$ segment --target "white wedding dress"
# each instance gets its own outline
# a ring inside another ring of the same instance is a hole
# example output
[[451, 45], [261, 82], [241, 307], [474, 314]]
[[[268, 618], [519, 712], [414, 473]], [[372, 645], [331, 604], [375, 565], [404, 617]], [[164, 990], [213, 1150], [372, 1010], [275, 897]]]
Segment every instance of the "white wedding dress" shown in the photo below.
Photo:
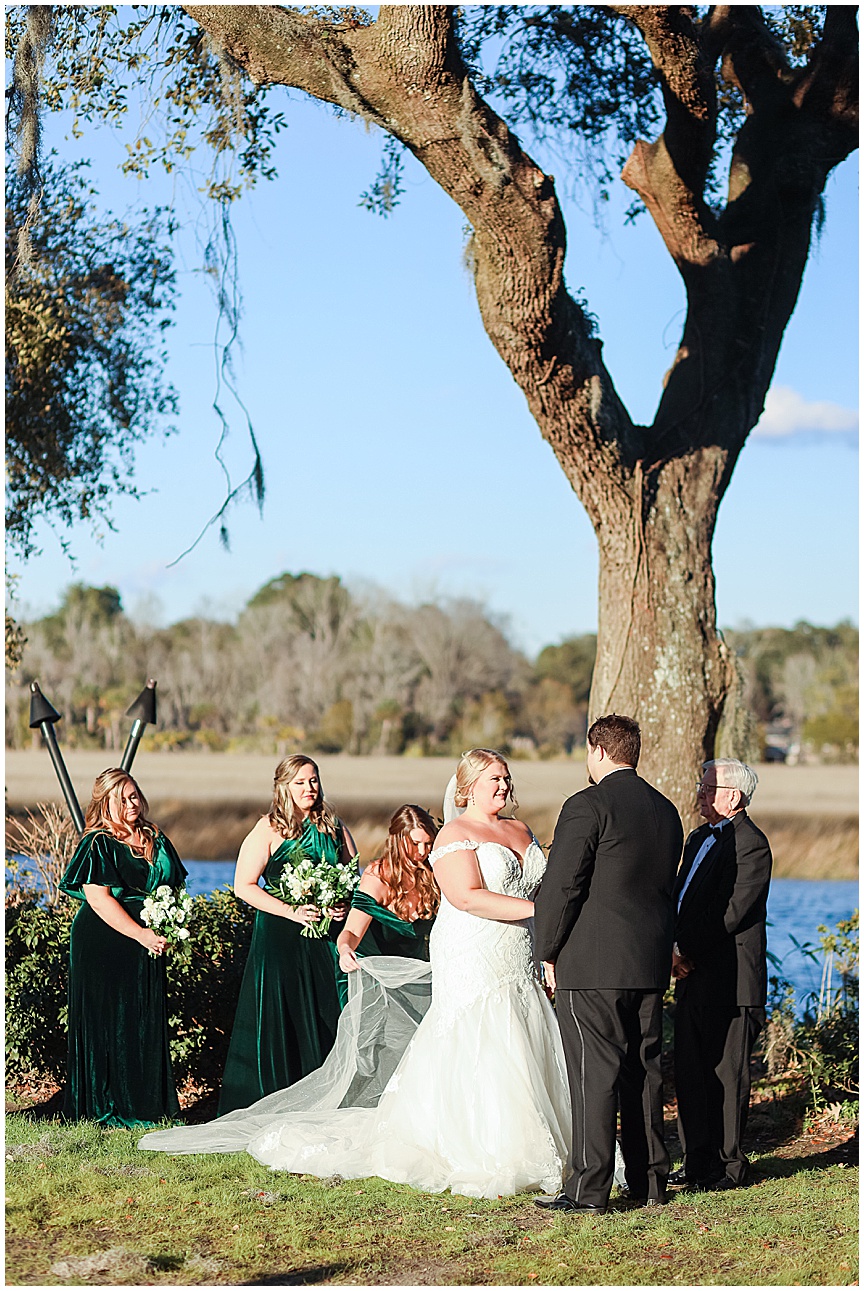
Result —
[[[431, 1192], [451, 1191], [473, 1197], [493, 1198], [535, 1188], [554, 1194], [560, 1189], [570, 1141], [570, 1101], [560, 1036], [552, 1009], [536, 977], [530, 920], [514, 924], [485, 919], [455, 909], [443, 895], [430, 940], [430, 964], [387, 957], [368, 957], [350, 977], [350, 1001], [341, 1019], [336, 1046], [324, 1066], [294, 1085], [207, 1125], [149, 1133], [140, 1142], [141, 1148], [179, 1152], [246, 1150], [273, 1170], [348, 1178], [376, 1176]], [[543, 877], [546, 860], [535, 840], [527, 847], [523, 869], [513, 851], [498, 843], [463, 841], [433, 851], [430, 861], [457, 849], [474, 849], [487, 889], [510, 896], [528, 898]]]

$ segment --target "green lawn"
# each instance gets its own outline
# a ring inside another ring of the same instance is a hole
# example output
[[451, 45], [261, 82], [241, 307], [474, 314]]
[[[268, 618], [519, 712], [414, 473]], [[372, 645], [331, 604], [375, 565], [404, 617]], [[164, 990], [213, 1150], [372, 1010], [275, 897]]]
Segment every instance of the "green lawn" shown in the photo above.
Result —
[[16, 1113], [7, 1119], [7, 1283], [18, 1285], [428, 1284], [547, 1285], [845, 1285], [857, 1281], [857, 1169], [837, 1162], [837, 1152], [807, 1157], [755, 1154], [758, 1184], [741, 1192], [681, 1197], [659, 1212], [625, 1208], [592, 1220], [546, 1216], [524, 1197], [492, 1202], [422, 1194], [377, 1180], [323, 1181], [269, 1172], [246, 1154], [175, 1158], [137, 1151], [135, 1133], [47, 1121]]

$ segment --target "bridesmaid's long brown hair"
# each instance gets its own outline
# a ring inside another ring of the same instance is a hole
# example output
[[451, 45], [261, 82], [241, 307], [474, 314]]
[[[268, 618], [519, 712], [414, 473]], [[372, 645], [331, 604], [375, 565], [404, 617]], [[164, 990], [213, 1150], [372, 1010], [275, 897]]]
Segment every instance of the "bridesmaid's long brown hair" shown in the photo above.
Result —
[[319, 831], [328, 834], [338, 842], [342, 842], [342, 832], [340, 822], [324, 799], [318, 765], [309, 757], [301, 754], [295, 754], [279, 762], [274, 775], [273, 798], [269, 814], [269, 820], [273, 828], [286, 839], [297, 839], [303, 834], [304, 818], [291, 797], [289, 785], [304, 766], [311, 766], [319, 782], [318, 796], [309, 813], [309, 818]]
[[[158, 827], [148, 819], [149, 805], [138, 784], [131, 775], [119, 768], [108, 768], [99, 775], [94, 783], [91, 798], [85, 813], [85, 834], [104, 830], [136, 852], [142, 851], [148, 862], [152, 863], [159, 831]], [[141, 848], [130, 843], [120, 831], [117, 821], [111, 817], [110, 808], [114, 806], [119, 817], [122, 809], [122, 790], [128, 784], [134, 786], [141, 802], [141, 810], [136, 825], [144, 840]]]
[[440, 900], [440, 894], [428, 861], [416, 859], [410, 835], [412, 830], [419, 828], [425, 831], [433, 843], [438, 830], [430, 815], [422, 808], [413, 804], [406, 804], [399, 808], [391, 818], [388, 837], [382, 857], [375, 863], [377, 875], [387, 887], [389, 894], [388, 907], [402, 919], [433, 918], [437, 912]]

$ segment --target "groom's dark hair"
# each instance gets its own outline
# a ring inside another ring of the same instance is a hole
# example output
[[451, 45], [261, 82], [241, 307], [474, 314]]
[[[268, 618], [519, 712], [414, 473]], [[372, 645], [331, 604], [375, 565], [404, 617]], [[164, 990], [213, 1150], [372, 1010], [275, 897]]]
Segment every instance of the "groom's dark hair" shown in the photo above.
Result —
[[587, 740], [592, 749], [602, 747], [606, 753], [614, 762], [637, 767], [641, 750], [641, 734], [639, 724], [630, 717], [614, 713], [597, 719], [591, 726], [587, 734]]

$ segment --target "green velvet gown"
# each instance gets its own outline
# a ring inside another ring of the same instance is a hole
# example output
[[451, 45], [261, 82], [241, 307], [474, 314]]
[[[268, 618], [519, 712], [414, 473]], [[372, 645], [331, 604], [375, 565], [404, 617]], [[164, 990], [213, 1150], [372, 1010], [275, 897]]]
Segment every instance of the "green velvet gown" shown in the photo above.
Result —
[[[355, 952], [357, 956], [382, 955], [429, 960], [429, 935], [435, 919], [423, 919], [412, 922], [405, 921], [362, 891], [355, 890], [351, 906], [372, 917], [372, 922], [360, 942]], [[346, 1006], [348, 993], [348, 975], [337, 967], [337, 983], [341, 1008]]]
[[[219, 1102], [219, 1115], [242, 1108], [279, 1089], [285, 1088], [322, 1065], [334, 1043], [340, 1008], [336, 980], [337, 957], [334, 942], [343, 924], [333, 924], [327, 937], [320, 939], [302, 936], [302, 924], [257, 909], [249, 953], [240, 990]], [[306, 856], [338, 864], [342, 844], [306, 820], [299, 844]], [[275, 883], [298, 840], [287, 840], [271, 854], [263, 874], [266, 886]]]
[[72, 924], [70, 940], [68, 1073], [64, 1112], [67, 1119], [91, 1119], [105, 1126], [146, 1127], [179, 1114], [169, 1052], [164, 957], [152, 957], [140, 943], [110, 927], [84, 899], [83, 884], [106, 886], [128, 914], [139, 923], [143, 899], [163, 883], [175, 889], [185, 884], [186, 872], [170, 841], [160, 833], [152, 864], [108, 833], [99, 831], [83, 836], [60, 884], [62, 892], [83, 902]]

